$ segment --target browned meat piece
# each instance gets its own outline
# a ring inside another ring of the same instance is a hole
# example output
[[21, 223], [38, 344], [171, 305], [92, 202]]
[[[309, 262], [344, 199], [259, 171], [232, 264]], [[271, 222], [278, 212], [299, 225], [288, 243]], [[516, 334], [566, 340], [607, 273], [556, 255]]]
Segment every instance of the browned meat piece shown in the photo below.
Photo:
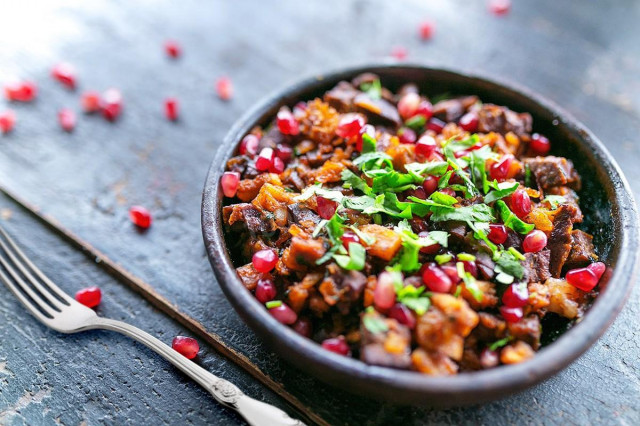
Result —
[[533, 312], [540, 312], [548, 306], [550, 302], [549, 290], [545, 283], [530, 283], [528, 286], [529, 295], [529, 299], [527, 307]]
[[559, 207], [553, 221], [553, 229], [548, 240], [547, 247], [550, 251], [549, 271], [552, 277], [556, 278], [560, 277], [562, 269], [568, 257], [572, 247], [573, 237], [572, 239], [573, 222], [573, 218], [577, 212], [574, 206], [566, 204]]
[[550, 302], [547, 309], [551, 312], [553, 312], [570, 319], [573, 319], [581, 315], [586, 299], [586, 293], [569, 284], [566, 280], [550, 278], [545, 283], [550, 295]]
[[402, 123], [396, 107], [385, 99], [373, 99], [365, 93], [360, 93], [355, 98], [353, 102], [354, 109], [356, 112], [360, 112], [366, 115], [369, 122], [373, 124], [390, 125], [396, 127]]
[[284, 174], [282, 180], [284, 184], [294, 186], [300, 193], [305, 188], [305, 184], [296, 170], [291, 169], [287, 169]]
[[504, 337], [506, 326], [506, 322], [500, 318], [492, 314], [484, 312], [479, 312], [478, 315], [479, 321], [478, 326], [474, 329], [472, 334], [477, 340], [485, 342], [493, 342]]
[[301, 206], [299, 202], [294, 204], [291, 204], [287, 207], [292, 216], [294, 221], [299, 224], [302, 228], [307, 230], [309, 229], [313, 230], [322, 219], [312, 210], [308, 208]]
[[491, 280], [495, 274], [494, 270], [495, 266], [495, 262], [492, 259], [490, 255], [484, 252], [479, 252], [476, 256], [476, 263], [480, 277], [487, 280]]
[[514, 247], [518, 250], [520, 248], [523, 240], [523, 236], [517, 232], [509, 228], [507, 228], [507, 239], [504, 244], [504, 247]]
[[[555, 195], [564, 196], [565, 201], [560, 204], [570, 204], [576, 208], [576, 214], [574, 218], [574, 223], [581, 223], [583, 220], [583, 215], [579, 206], [578, 202], [579, 198], [574, 190], [568, 187], [563, 186], [554, 187], [548, 188], [545, 192], [546, 195]], [[545, 202], [542, 204], [546, 207], [552, 207]]]
[[301, 282], [293, 285], [286, 291], [288, 305], [297, 313], [301, 312], [305, 305], [309, 296], [311, 290], [315, 287], [316, 284], [322, 280], [323, 276], [322, 272], [313, 272], [305, 275]]
[[411, 93], [419, 94], [419, 89], [417, 85], [413, 83], [407, 83], [402, 86], [399, 90], [397, 94], [397, 100], [401, 99], [404, 95]]
[[339, 115], [337, 111], [327, 103], [318, 99], [307, 103], [307, 107], [304, 112], [304, 116], [300, 120], [300, 133], [307, 138], [322, 145], [327, 145], [332, 143], [337, 137], [335, 133], [339, 120]]
[[324, 100], [326, 102], [341, 113], [348, 112], [353, 110], [353, 102], [356, 96], [361, 92], [358, 90], [351, 84], [345, 81], [341, 81], [331, 90], [325, 93]]
[[579, 190], [580, 184], [580, 179], [573, 167], [573, 163], [565, 158], [552, 156], [529, 158], [524, 159], [524, 164], [529, 167], [534, 176], [539, 187], [544, 190], [557, 186], [570, 186]]
[[379, 76], [373, 73], [368, 72], [360, 74], [353, 78], [352, 82], [351, 82], [354, 87], [359, 88], [360, 88], [362, 84], [367, 83], [372, 83], [379, 79]]
[[551, 276], [549, 273], [550, 251], [546, 248], [536, 253], [525, 253], [525, 260], [523, 264], [525, 271], [524, 279], [528, 282], [543, 282]]
[[593, 237], [589, 234], [580, 230], [574, 230], [571, 234], [572, 237], [571, 250], [564, 266], [569, 269], [577, 268], [586, 266], [592, 262], [597, 260], [598, 257], [594, 254]]
[[535, 354], [534, 350], [532, 349], [530, 345], [522, 341], [518, 341], [503, 348], [500, 354], [500, 361], [504, 364], [513, 364], [522, 362], [532, 358]]
[[249, 159], [247, 156], [241, 156], [237, 156], [233, 157], [227, 161], [226, 168], [227, 171], [231, 171], [239, 173], [242, 176], [246, 170]]
[[477, 286], [482, 293], [482, 297], [480, 301], [476, 300], [474, 296], [470, 293], [465, 284], [462, 284], [462, 290], [461, 295], [471, 306], [473, 308], [477, 310], [484, 309], [496, 306], [498, 302], [498, 298], [496, 295], [495, 284], [491, 282], [478, 280], [476, 282]]
[[257, 196], [260, 190], [265, 183], [270, 183], [277, 186], [281, 186], [283, 184], [277, 174], [269, 173], [264, 173], [252, 179], [244, 179], [239, 182], [239, 184], [236, 196], [243, 202], [250, 202]]
[[236, 268], [236, 271], [241, 280], [243, 284], [248, 290], [253, 291], [256, 287], [259, 280], [263, 278], [265, 274], [258, 272], [254, 267], [252, 263]]
[[282, 143], [286, 140], [286, 136], [281, 133], [276, 125], [272, 125], [259, 140], [258, 150], [260, 151], [264, 148], [274, 148], [278, 145]]
[[541, 328], [539, 318], [537, 315], [530, 315], [515, 323], [508, 323], [507, 327], [510, 335], [529, 344], [536, 350], [540, 347]]
[[444, 354], [440, 353], [429, 353], [419, 347], [418, 349], [414, 350], [411, 356], [411, 359], [414, 369], [422, 373], [432, 375], [453, 375], [457, 373], [458, 369], [457, 364]]
[[517, 113], [505, 107], [492, 104], [483, 104], [478, 113], [479, 119], [478, 130], [483, 133], [494, 132], [504, 135], [511, 131], [520, 137], [531, 132], [532, 126], [532, 116], [528, 113]]
[[442, 222], [442, 229], [450, 234], [449, 239], [450, 243], [464, 243], [467, 232], [467, 228], [465, 222], [453, 221]]
[[467, 96], [458, 98], [443, 100], [437, 103], [433, 107], [433, 114], [438, 118], [448, 123], [457, 121], [460, 118], [466, 113], [469, 108], [478, 102], [478, 96]]
[[282, 261], [287, 267], [293, 270], [304, 270], [307, 266], [311, 266], [315, 265], [315, 261], [319, 259], [324, 255], [326, 251], [322, 242], [318, 240], [308, 239], [299, 237], [292, 238], [290, 246], [285, 250], [282, 256]]
[[259, 209], [273, 213], [282, 208], [286, 213], [286, 206], [294, 203], [294, 198], [297, 194], [286, 191], [283, 186], [277, 186], [270, 183], [265, 183], [260, 189], [258, 193], [251, 203]]
[[[259, 211], [256, 207], [251, 204], [245, 203], [223, 207], [223, 212], [224, 222], [231, 226], [237, 223], [243, 223], [246, 228], [251, 232], [258, 234], [262, 234], [275, 231], [277, 227], [273, 218], [268, 218]], [[235, 225], [233, 229], [237, 229]]]
[[[411, 337], [409, 329], [394, 319], [386, 318], [375, 311], [364, 313], [361, 320], [360, 332], [362, 337], [360, 355], [361, 359], [368, 364], [386, 366], [396, 368], [408, 368], [411, 364], [410, 347]], [[386, 325], [387, 331], [372, 331], [366, 326], [372, 322]]]

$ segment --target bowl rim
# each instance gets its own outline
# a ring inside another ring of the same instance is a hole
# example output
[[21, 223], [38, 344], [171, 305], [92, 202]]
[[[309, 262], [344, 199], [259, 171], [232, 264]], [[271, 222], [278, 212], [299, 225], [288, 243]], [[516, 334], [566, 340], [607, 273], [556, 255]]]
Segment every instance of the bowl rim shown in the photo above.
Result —
[[[417, 402], [420, 396], [480, 394], [477, 401], [493, 399], [504, 393], [522, 390], [547, 378], [563, 369], [585, 352], [604, 333], [623, 307], [637, 275], [639, 254], [638, 212], [629, 185], [616, 162], [600, 140], [578, 120], [554, 103], [518, 84], [482, 74], [416, 64], [394, 64], [376, 63], [344, 68], [307, 77], [277, 90], [259, 101], [236, 121], [226, 135], [210, 167], [205, 183], [202, 202], [202, 229], [207, 253], [218, 282], [235, 309], [256, 334], [272, 347], [280, 348], [279, 353], [299, 367], [327, 380], [353, 388], [350, 378], [356, 377], [369, 385], [371, 396], [389, 395], [389, 389], [409, 391], [398, 399], [404, 402]], [[415, 372], [365, 364], [359, 360], [341, 356], [322, 349], [318, 344], [276, 321], [242, 284], [236, 273], [225, 246], [221, 217], [222, 197], [218, 182], [227, 160], [233, 153], [242, 137], [269, 112], [296, 94], [326, 84], [326, 80], [337, 81], [346, 80], [360, 73], [382, 71], [386, 69], [435, 72], [452, 77], [469, 80], [470, 84], [487, 84], [533, 103], [554, 116], [562, 126], [579, 135], [580, 143], [586, 147], [586, 152], [602, 164], [599, 181], [606, 177], [611, 184], [613, 195], [608, 194], [613, 216], [619, 218], [621, 235], [616, 265], [606, 290], [601, 293], [581, 321], [565, 332], [553, 343], [537, 352], [532, 359], [522, 363], [474, 372], [465, 372], [452, 376], [429, 376]], [[381, 385], [387, 389], [375, 389]]]

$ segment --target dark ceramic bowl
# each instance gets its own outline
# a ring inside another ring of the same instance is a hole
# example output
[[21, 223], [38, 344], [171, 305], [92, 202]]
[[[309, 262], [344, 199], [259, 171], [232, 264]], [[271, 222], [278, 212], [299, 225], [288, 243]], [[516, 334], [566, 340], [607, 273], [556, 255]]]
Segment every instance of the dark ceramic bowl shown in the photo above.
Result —
[[[202, 208], [202, 227], [208, 255], [219, 284], [238, 313], [273, 350], [304, 371], [332, 384], [351, 391], [389, 401], [436, 406], [450, 406], [485, 402], [525, 389], [559, 372], [587, 350], [604, 332], [622, 308], [634, 281], [638, 256], [638, 216], [630, 189], [617, 164], [600, 141], [579, 122], [548, 101], [521, 88], [451, 71], [406, 65], [384, 65], [351, 69], [322, 75], [302, 81], [266, 98], [237, 121], [225, 138], [210, 169], [204, 190]], [[417, 83], [424, 94], [433, 95], [445, 93], [478, 95], [483, 101], [507, 106], [512, 109], [532, 113], [535, 131], [548, 136], [554, 143], [552, 153], [570, 158], [583, 178], [581, 204], [586, 220], [580, 227], [593, 235], [597, 253], [611, 268], [605, 274], [600, 286], [601, 292], [581, 322], [539, 351], [534, 358], [523, 363], [477, 372], [462, 373], [451, 377], [432, 377], [413, 372], [368, 365], [356, 360], [331, 353], [276, 321], [243, 285], [237, 276], [224, 239], [221, 217], [223, 196], [218, 182], [227, 161], [233, 154], [240, 140], [254, 126], [268, 124], [282, 105], [293, 106], [298, 100], [307, 100], [321, 95], [341, 80], [349, 80], [366, 70], [378, 74], [385, 86], [395, 89], [407, 82]]]

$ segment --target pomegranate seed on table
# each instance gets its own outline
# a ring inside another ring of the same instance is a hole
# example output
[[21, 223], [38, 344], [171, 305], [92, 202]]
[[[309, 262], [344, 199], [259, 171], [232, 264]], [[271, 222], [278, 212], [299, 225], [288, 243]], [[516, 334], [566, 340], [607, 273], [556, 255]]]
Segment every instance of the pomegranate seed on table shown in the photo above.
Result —
[[253, 255], [252, 260], [253, 265], [255, 269], [259, 272], [265, 273], [269, 272], [274, 269], [278, 261], [278, 257], [274, 250], [270, 249], [264, 249], [258, 251]]
[[307, 318], [301, 317], [292, 325], [292, 329], [302, 336], [310, 338], [312, 335], [312, 322]]
[[225, 197], [232, 198], [236, 195], [240, 179], [240, 174], [237, 172], [233, 172], [224, 172], [221, 178], [221, 186]]
[[478, 126], [479, 121], [478, 116], [475, 112], [469, 112], [461, 117], [459, 121], [459, 126], [464, 130], [472, 133], [476, 131]]
[[247, 155], [250, 157], [254, 157], [258, 153], [259, 141], [258, 137], [253, 134], [247, 134], [242, 140], [239, 147], [239, 153], [242, 155]]
[[145, 229], [149, 228], [152, 222], [152, 218], [150, 212], [145, 208], [141, 206], [132, 206], [129, 210], [129, 214], [131, 222], [140, 228]]
[[502, 157], [498, 162], [492, 164], [489, 172], [491, 179], [495, 179], [500, 181], [506, 179], [508, 175], [509, 169], [514, 159], [514, 158], [511, 154], [507, 154]]
[[419, 34], [421, 39], [423, 40], [427, 40], [432, 38], [434, 34], [435, 30], [435, 23], [430, 20], [426, 20], [419, 24]]
[[416, 142], [417, 137], [415, 131], [409, 128], [405, 127], [402, 128], [398, 130], [398, 136], [400, 143], [405, 144], [415, 144]]
[[375, 138], [376, 134], [375, 127], [369, 124], [365, 124], [362, 128], [359, 133], [358, 137], [356, 141], [356, 151], [361, 152], [363, 148], [363, 142], [362, 138], [363, 134], [367, 134], [373, 138]]
[[269, 168], [269, 172], [272, 173], [279, 174], [283, 173], [286, 167], [285, 162], [280, 158], [274, 155], [271, 166]]
[[182, 50], [181, 46], [176, 41], [172, 40], [167, 40], [164, 44], [164, 49], [167, 55], [172, 58], [177, 58], [181, 56]]
[[518, 189], [510, 196], [510, 207], [513, 213], [521, 219], [527, 216], [531, 211], [531, 201], [529, 196], [527, 192], [523, 189]]
[[350, 354], [350, 349], [343, 336], [338, 336], [340, 337], [326, 339], [322, 342], [321, 346], [325, 349], [332, 352], [342, 355], [346, 356]]
[[260, 279], [257, 284], [255, 291], [255, 296], [258, 301], [264, 304], [270, 301], [274, 300], [277, 294], [277, 290], [275, 285], [272, 280], [268, 279]]
[[497, 366], [499, 363], [499, 356], [497, 351], [493, 351], [488, 348], [486, 348], [481, 352], [479, 360], [483, 368], [489, 368]]
[[25, 81], [20, 82], [16, 82], [5, 85], [4, 89], [7, 100], [21, 102], [30, 102], [34, 100], [37, 94], [37, 87], [34, 82]]
[[82, 108], [85, 113], [93, 113], [99, 111], [101, 102], [99, 93], [92, 91], [88, 91], [83, 93], [81, 97], [81, 104]]
[[596, 277], [599, 281], [606, 269], [606, 265], [602, 262], [596, 262], [587, 266], [587, 270], [588, 268]]
[[105, 91], [102, 97], [101, 104], [100, 105], [103, 117], [109, 121], [113, 122], [120, 116], [122, 109], [122, 96], [120, 92], [116, 89], [110, 89]]
[[496, 244], [503, 244], [507, 239], [508, 235], [507, 230], [505, 226], [500, 224], [489, 224], [489, 231], [487, 236], [490, 241]]
[[422, 186], [425, 192], [427, 197], [429, 196], [437, 190], [438, 184], [438, 180], [435, 176], [428, 175], [423, 182]]
[[339, 136], [343, 138], [349, 138], [354, 137], [359, 135], [362, 128], [365, 124], [365, 119], [359, 114], [353, 113], [343, 114], [339, 121], [335, 133]]
[[550, 151], [551, 145], [549, 139], [544, 136], [537, 133], [534, 133], [531, 137], [530, 146], [531, 150], [535, 155], [542, 156], [546, 155]]
[[179, 353], [188, 359], [194, 359], [197, 355], [200, 349], [198, 342], [194, 338], [182, 336], [178, 336], [173, 339], [172, 344], [172, 348]]
[[511, 323], [515, 323], [521, 320], [524, 315], [522, 307], [515, 307], [501, 306], [499, 309], [502, 316], [507, 322]]
[[71, 132], [75, 128], [76, 122], [76, 117], [74, 111], [67, 109], [63, 109], [58, 112], [58, 120], [60, 125], [63, 130], [67, 132]]
[[599, 283], [599, 279], [592, 270], [588, 268], [578, 268], [570, 270], [566, 273], [565, 279], [566, 279], [568, 283], [577, 288], [586, 292], [591, 291]]
[[428, 135], [422, 135], [416, 143], [415, 148], [415, 154], [420, 155], [427, 157], [434, 153], [437, 148], [437, 142], [432, 136]]
[[538, 230], [533, 230], [527, 234], [522, 243], [522, 247], [525, 253], [535, 253], [540, 251], [546, 247], [547, 243], [547, 238], [546, 234], [542, 231]]
[[415, 329], [416, 321], [414, 314], [406, 305], [400, 303], [396, 303], [388, 312], [388, 317], [395, 319], [401, 324], [405, 325], [411, 329]]
[[395, 288], [392, 274], [385, 271], [380, 274], [374, 291], [374, 306], [379, 310], [383, 311], [389, 309], [395, 304], [396, 298]]
[[447, 293], [450, 291], [453, 284], [451, 280], [447, 274], [439, 267], [434, 263], [429, 263], [424, 269], [422, 276], [423, 280], [425, 284], [431, 291], [443, 293]]
[[518, 284], [510, 284], [503, 294], [502, 299], [503, 304], [509, 307], [525, 307], [528, 303], [529, 297], [529, 293], [528, 289], [526, 285]]
[[[290, 325], [294, 324], [297, 320], [297, 314], [287, 305], [281, 302], [279, 305], [272, 307], [268, 307], [269, 313], [278, 321], [283, 324]], [[271, 301], [267, 303], [272, 303]]]
[[427, 125], [427, 129], [431, 130], [437, 133], [441, 133], [444, 128], [446, 124], [441, 120], [434, 117], [433, 117], [428, 121]]
[[272, 148], [263, 148], [255, 162], [255, 166], [257, 170], [263, 172], [269, 170], [273, 163], [274, 153]]
[[398, 60], [402, 61], [403, 60], [408, 56], [408, 52], [407, 49], [401, 46], [396, 46], [394, 47], [393, 47], [391, 52], [391, 56]]
[[7, 110], [0, 113], [0, 130], [4, 135], [12, 131], [15, 125], [16, 119], [15, 113], [11, 110]]
[[416, 93], [411, 92], [404, 95], [398, 102], [397, 106], [398, 112], [403, 119], [406, 120], [416, 115], [421, 100], [420, 96]]
[[316, 196], [317, 206], [317, 212], [319, 216], [323, 219], [328, 220], [332, 218], [338, 206], [338, 203], [332, 200], [325, 198], [321, 196]]
[[[440, 244], [436, 243], [431, 245], [422, 247], [420, 248], [420, 252], [427, 254], [433, 254], [437, 253], [440, 249], [441, 248]], [[424, 231], [419, 233], [419, 237], [428, 237], [428, 232]]]
[[342, 236], [341, 239], [342, 242], [344, 247], [348, 249], [348, 247], [350, 243], [354, 243], [361, 244], [361, 241], [357, 234], [353, 232], [349, 231], [345, 231]]
[[[431, 117], [432, 119], [433, 111], [433, 106], [430, 102], [426, 100], [422, 100], [417, 107], [415, 115], [419, 115], [423, 116], [428, 121]], [[443, 125], [444, 127], [444, 122]]]
[[491, 13], [497, 16], [501, 16], [506, 15], [510, 11], [511, 5], [511, 0], [489, 0], [488, 6]]
[[87, 307], [91, 308], [95, 308], [100, 304], [101, 300], [101, 291], [99, 287], [93, 286], [80, 290], [75, 294], [75, 298], [78, 302]]
[[288, 109], [282, 109], [278, 112], [276, 120], [278, 128], [281, 133], [285, 135], [297, 135], [299, 132], [299, 125], [297, 121], [292, 114]]
[[275, 152], [275, 156], [279, 158], [285, 163], [287, 163], [292, 159], [293, 155], [293, 148], [290, 146], [286, 144], [280, 144], [276, 146]]
[[53, 68], [51, 74], [54, 79], [58, 81], [69, 89], [74, 90], [76, 86], [76, 73], [75, 69], [72, 64], [66, 63], [60, 63]]
[[178, 115], [179, 107], [177, 99], [173, 98], [167, 98], [164, 103], [164, 110], [165, 116], [168, 120], [172, 121], [176, 121], [178, 119]]
[[223, 76], [218, 79], [215, 84], [215, 89], [217, 94], [219, 98], [226, 101], [231, 99], [233, 95], [233, 86], [229, 77]]

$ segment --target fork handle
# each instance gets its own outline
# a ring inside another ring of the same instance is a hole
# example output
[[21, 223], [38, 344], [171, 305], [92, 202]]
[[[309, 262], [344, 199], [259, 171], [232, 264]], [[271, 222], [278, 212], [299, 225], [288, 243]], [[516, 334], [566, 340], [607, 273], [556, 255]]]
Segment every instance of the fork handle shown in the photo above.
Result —
[[230, 382], [212, 374], [180, 354], [158, 339], [138, 328], [123, 322], [105, 318], [99, 318], [97, 322], [89, 328], [96, 328], [115, 331], [134, 339], [151, 349], [178, 368], [212, 394], [218, 402], [237, 411], [251, 426], [275, 425], [304, 426], [301, 421], [291, 418], [283, 411], [271, 405], [256, 400], [244, 394], [240, 389]]

